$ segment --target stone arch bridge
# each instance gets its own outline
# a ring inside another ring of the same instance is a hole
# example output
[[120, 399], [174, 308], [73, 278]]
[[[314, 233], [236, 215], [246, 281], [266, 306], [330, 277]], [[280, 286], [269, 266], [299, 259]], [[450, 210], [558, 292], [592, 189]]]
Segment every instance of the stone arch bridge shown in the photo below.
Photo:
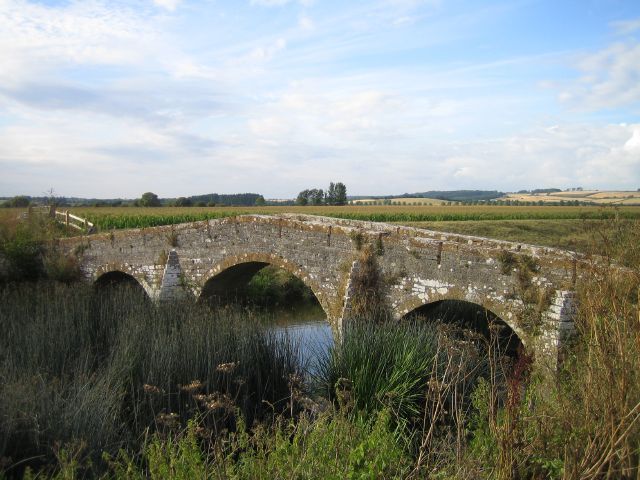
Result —
[[[575, 253], [549, 248], [372, 222], [353, 221], [306, 215], [285, 214], [276, 216], [248, 215], [169, 226], [124, 230], [59, 240], [64, 252], [77, 255], [84, 277], [95, 281], [112, 272], [122, 272], [136, 279], [152, 299], [168, 300], [214, 293], [249, 280], [257, 271], [269, 264], [283, 268], [300, 278], [314, 293], [335, 330], [339, 331], [351, 308], [354, 274], [359, 268], [360, 251], [366, 243], [372, 246], [383, 281], [384, 298], [393, 316], [398, 319], [424, 305], [442, 300], [461, 300], [478, 304], [495, 314], [508, 324], [526, 346], [540, 353], [556, 355], [559, 344], [572, 329], [575, 310], [575, 287], [584, 273], [586, 264]], [[531, 322], [532, 312], [539, 321]]]

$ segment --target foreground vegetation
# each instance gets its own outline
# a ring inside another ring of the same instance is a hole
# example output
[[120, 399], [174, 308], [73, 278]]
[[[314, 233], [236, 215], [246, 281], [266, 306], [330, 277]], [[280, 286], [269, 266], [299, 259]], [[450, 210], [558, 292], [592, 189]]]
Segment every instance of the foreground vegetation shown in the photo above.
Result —
[[29, 287], [6, 288], [1, 294], [3, 331], [0, 347], [2, 382], [0, 386], [0, 456], [20, 470], [28, 465], [34, 467], [56, 463], [56, 442], [63, 448], [82, 450], [83, 459], [98, 465], [103, 451], [116, 455], [120, 449], [137, 453], [145, 436], [152, 432], [167, 432], [197, 419], [201, 428], [216, 430], [234, 428], [235, 419], [222, 414], [232, 407], [248, 425], [289, 411], [290, 379], [301, 371], [295, 348], [285, 337], [274, 335], [234, 310], [214, 312], [194, 306], [182, 305], [154, 307], [137, 291], [118, 288], [103, 295], [88, 288], [40, 283]]
[[[0, 389], [0, 452], [7, 474], [17, 475], [27, 467], [54, 474], [54, 467], [94, 476], [128, 471], [139, 476], [205, 472], [213, 478], [270, 478], [287, 475], [285, 469], [300, 468], [303, 477], [318, 478], [319, 471], [340, 477], [350, 472], [397, 477], [407, 474], [419, 449], [426, 388], [429, 381], [453, 382], [467, 389], [482, 375], [462, 372], [485, 372], [458, 354], [444, 349], [432, 325], [408, 325], [401, 330], [393, 326], [355, 325], [345, 332], [345, 342], [320, 360], [323, 365], [317, 377], [305, 379], [296, 348], [286, 336], [276, 335], [245, 311], [224, 308], [214, 311], [195, 305], [169, 305], [154, 307], [138, 292], [123, 288], [101, 293], [89, 288], [41, 283], [35, 285], [4, 288], [2, 295], [4, 335], [0, 341], [2, 381]], [[455, 379], [445, 367], [454, 361], [459, 364]], [[371, 353], [376, 352], [376, 363], [370, 363]]]
[[36, 225], [14, 225], [3, 232], [2, 252], [10, 257], [13, 272], [37, 271], [38, 283], [6, 283], [0, 292], [0, 472], [11, 478], [38, 472], [42, 477], [167, 478], [611, 478], [636, 479], [640, 474], [640, 306], [640, 222], [618, 219], [598, 231], [585, 224], [594, 237], [583, 245], [629, 268], [615, 272], [595, 265], [580, 284], [576, 341], [563, 352], [563, 361], [557, 374], [521, 355], [515, 360], [504, 356], [492, 338], [434, 323], [389, 324], [376, 317], [361, 318], [345, 330], [343, 341], [319, 359], [316, 378], [305, 377], [294, 345], [288, 338], [271, 334], [256, 314], [231, 308], [214, 310], [194, 305], [153, 306], [131, 291], [117, 289], [109, 294], [53, 281], [69, 267], [44, 248]]

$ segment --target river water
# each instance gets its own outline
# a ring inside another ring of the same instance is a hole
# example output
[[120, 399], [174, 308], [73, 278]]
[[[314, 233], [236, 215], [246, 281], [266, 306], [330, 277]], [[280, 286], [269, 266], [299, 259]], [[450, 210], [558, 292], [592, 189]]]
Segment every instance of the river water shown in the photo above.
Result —
[[289, 308], [278, 308], [269, 312], [269, 316], [273, 315], [271, 328], [279, 335], [287, 335], [294, 345], [298, 346], [299, 356], [302, 364], [309, 373], [315, 373], [318, 360], [327, 355], [330, 348], [333, 344], [333, 333], [322, 308], [318, 305], [303, 305]]

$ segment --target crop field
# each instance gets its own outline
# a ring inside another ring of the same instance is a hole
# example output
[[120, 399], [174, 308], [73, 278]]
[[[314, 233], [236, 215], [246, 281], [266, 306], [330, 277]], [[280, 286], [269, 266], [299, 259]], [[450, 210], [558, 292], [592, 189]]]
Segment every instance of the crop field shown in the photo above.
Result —
[[621, 207], [617, 208], [595, 207], [569, 207], [459, 206], [353, 206], [331, 207], [327, 206], [309, 207], [175, 207], [141, 208], [122, 207], [108, 208], [97, 207], [71, 209], [72, 213], [87, 219], [96, 225], [99, 230], [148, 227], [227, 217], [245, 214], [271, 214], [292, 213], [318, 215], [356, 220], [405, 223], [412, 222], [528, 220], [551, 220], [608, 219], [613, 218], [640, 219], [640, 207]]
[[[71, 213], [87, 219], [96, 225], [99, 231], [115, 229], [138, 228], [175, 224], [247, 214], [274, 214], [291, 213], [317, 215], [339, 218], [368, 221], [405, 223], [410, 222], [441, 222], [517, 220], [578, 220], [582, 219], [601, 220], [616, 218], [629, 219], [640, 219], [640, 207], [630, 206], [617, 207], [587, 206], [576, 207], [572, 206], [395, 206], [316, 206], [218, 207], [81, 207], [69, 209]], [[1, 215], [16, 218], [24, 209], [0, 209]]]
[[565, 191], [546, 194], [510, 194], [499, 200], [515, 200], [523, 202], [532, 202], [555, 203], [563, 201], [575, 201], [592, 203], [595, 205], [640, 205], [640, 191], [605, 191], [592, 190], [588, 191]]

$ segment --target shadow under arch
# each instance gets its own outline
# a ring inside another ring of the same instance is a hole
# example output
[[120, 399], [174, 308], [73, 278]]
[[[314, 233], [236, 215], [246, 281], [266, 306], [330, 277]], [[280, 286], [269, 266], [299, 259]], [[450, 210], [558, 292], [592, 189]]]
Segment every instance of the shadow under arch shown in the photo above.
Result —
[[105, 292], [119, 288], [125, 288], [138, 293], [146, 299], [150, 299], [150, 295], [144, 285], [132, 275], [119, 270], [112, 270], [101, 274], [95, 279], [94, 284], [95, 289], [99, 292]]
[[420, 306], [404, 315], [400, 320], [431, 321], [436, 321], [469, 330], [481, 335], [487, 340], [495, 340], [501, 353], [514, 358], [524, 351], [525, 345], [521, 338], [506, 322], [493, 312], [478, 304], [463, 300], [438, 300]]
[[206, 275], [207, 276], [197, 300], [201, 303], [210, 299], [233, 300], [236, 294], [241, 291], [258, 272], [269, 265], [280, 268], [286, 271], [301, 280], [311, 291], [321, 307], [327, 319], [332, 318], [330, 304], [320, 285], [314, 280], [304, 268], [277, 255], [261, 253], [246, 253], [241, 255], [228, 257], [211, 268]]

